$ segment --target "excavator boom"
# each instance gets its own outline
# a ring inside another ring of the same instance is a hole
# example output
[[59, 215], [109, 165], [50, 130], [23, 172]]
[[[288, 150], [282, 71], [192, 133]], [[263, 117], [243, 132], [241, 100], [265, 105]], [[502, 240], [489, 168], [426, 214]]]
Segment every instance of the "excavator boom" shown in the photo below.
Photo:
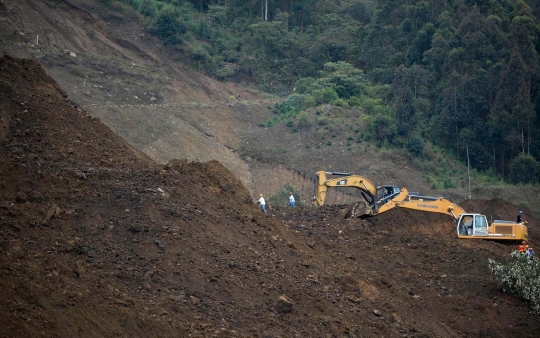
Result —
[[456, 220], [459, 219], [460, 215], [466, 213], [464, 209], [445, 198], [441, 197], [436, 197], [412, 195], [408, 193], [407, 189], [402, 188], [400, 194], [395, 197], [377, 209], [376, 215], [397, 207], [423, 211], [447, 214], [451, 216]]

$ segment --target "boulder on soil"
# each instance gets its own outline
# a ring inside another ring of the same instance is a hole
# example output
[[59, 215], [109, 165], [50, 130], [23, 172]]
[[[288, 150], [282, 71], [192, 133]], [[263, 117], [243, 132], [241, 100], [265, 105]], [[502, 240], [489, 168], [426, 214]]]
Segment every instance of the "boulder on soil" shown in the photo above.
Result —
[[278, 300], [276, 304], [276, 312], [279, 313], [289, 313], [293, 311], [293, 305], [292, 301], [288, 299], [285, 295], [281, 295]]

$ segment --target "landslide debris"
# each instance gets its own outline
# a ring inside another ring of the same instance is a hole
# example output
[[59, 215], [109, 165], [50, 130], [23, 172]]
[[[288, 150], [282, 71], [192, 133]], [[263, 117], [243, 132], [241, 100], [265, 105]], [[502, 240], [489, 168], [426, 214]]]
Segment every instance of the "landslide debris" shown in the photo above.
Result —
[[454, 222], [446, 216], [396, 209], [369, 220], [344, 219], [342, 206], [270, 209], [270, 216], [262, 215], [236, 177], [217, 162], [200, 163], [177, 160], [159, 166], [66, 98], [64, 91], [35, 62], [6, 56], [0, 59], [0, 289], [0, 337], [8, 337], [334, 337], [380, 336], [395, 337], [515, 336], [533, 337], [540, 328], [540, 323], [522, 301], [501, 293], [487, 272], [487, 257], [502, 261], [513, 247], [488, 241], [460, 241], [454, 237]]

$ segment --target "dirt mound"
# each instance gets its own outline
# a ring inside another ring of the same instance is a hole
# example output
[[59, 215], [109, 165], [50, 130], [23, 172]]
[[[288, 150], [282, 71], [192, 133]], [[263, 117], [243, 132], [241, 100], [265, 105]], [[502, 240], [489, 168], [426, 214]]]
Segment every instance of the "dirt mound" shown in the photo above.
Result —
[[490, 219], [497, 220], [495, 219], [508, 220], [515, 220], [517, 216], [518, 212], [521, 208], [517, 207], [510, 203], [501, 199], [493, 199], [488, 201], [482, 200], [465, 200], [461, 205], [467, 212], [484, 214]]
[[119, 336], [142, 337], [317, 337], [414, 336], [418, 337], [495, 336], [536, 336], [540, 323], [522, 301], [503, 294], [489, 277], [487, 258], [503, 260], [514, 247], [489, 241], [461, 241], [452, 236], [453, 226], [445, 216], [394, 210], [369, 220], [345, 219], [340, 206], [271, 209], [267, 217], [251, 202], [248, 191], [219, 162], [195, 163], [177, 160], [158, 166], [67, 99], [60, 88], [33, 62], [5, 57], [0, 60], [0, 187], [0, 289], [0, 337], [102, 337]]

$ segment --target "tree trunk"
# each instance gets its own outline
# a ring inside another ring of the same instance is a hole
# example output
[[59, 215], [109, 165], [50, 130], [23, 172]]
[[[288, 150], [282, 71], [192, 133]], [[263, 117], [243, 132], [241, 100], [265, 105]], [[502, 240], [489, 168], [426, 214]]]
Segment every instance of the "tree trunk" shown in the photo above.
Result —
[[505, 161], [504, 152], [504, 144], [502, 147], [502, 176], [504, 180], [505, 174], [505, 166], [504, 159]]
[[457, 155], [459, 158], [459, 134], [457, 120], [457, 93], [455, 87], [454, 89], [454, 116], [456, 132], [456, 145]]
[[300, 34], [304, 33], [303, 32], [304, 16], [304, 0], [302, 0], [302, 6], [300, 21]]

